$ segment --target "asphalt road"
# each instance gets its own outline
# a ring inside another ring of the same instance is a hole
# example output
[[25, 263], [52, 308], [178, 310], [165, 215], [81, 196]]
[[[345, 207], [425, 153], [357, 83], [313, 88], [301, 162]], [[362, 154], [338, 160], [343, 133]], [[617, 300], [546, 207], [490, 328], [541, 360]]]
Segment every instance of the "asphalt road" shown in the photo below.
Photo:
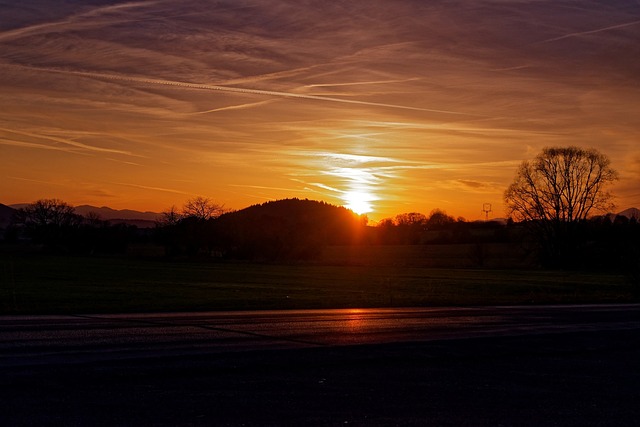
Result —
[[0, 316], [0, 413], [0, 425], [113, 425], [117, 426], [292, 425], [359, 425], [536, 426], [637, 425], [640, 420], [640, 305], [601, 305], [407, 309], [328, 310], [114, 315], [42, 316]]

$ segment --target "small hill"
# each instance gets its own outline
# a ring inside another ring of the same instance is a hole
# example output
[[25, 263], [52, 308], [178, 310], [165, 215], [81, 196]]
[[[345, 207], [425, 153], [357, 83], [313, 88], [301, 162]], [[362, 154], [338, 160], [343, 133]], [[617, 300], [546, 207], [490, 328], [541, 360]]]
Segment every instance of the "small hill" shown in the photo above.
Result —
[[364, 227], [359, 216], [348, 209], [313, 200], [285, 199], [265, 203], [222, 215], [217, 221], [218, 231], [227, 248], [233, 248], [237, 256], [256, 259], [304, 259], [317, 255], [323, 246], [333, 244], [348, 244], [356, 242], [362, 234]]
[[243, 209], [225, 214], [225, 216], [262, 216], [264, 215], [299, 219], [326, 219], [339, 217], [345, 219], [358, 219], [359, 217], [352, 211], [344, 207], [332, 205], [326, 202], [304, 199], [292, 198], [266, 202], [261, 204], [253, 205]]

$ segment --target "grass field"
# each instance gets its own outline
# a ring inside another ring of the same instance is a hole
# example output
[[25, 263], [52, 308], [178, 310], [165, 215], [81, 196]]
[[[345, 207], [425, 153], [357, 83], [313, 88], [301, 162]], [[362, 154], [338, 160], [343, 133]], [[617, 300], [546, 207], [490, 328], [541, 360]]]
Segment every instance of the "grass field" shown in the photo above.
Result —
[[350, 266], [304, 265], [270, 265], [266, 264], [167, 262], [122, 258], [39, 256], [15, 256], [0, 253], [0, 314], [49, 314], [242, 310], [265, 309], [440, 306], [626, 302], [632, 300], [632, 290], [623, 275], [513, 270], [449, 269], [382, 265]]

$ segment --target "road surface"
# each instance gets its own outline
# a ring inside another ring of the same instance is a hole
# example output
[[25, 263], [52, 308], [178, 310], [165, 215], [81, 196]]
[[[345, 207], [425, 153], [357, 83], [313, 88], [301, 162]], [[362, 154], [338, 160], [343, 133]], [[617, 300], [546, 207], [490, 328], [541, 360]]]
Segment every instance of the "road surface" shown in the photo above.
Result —
[[115, 425], [119, 426], [220, 425], [528, 425], [637, 425], [640, 415], [636, 401], [640, 393], [640, 305], [598, 305], [590, 306], [554, 306], [324, 310], [113, 315], [37, 316], [0, 316], [0, 398], [6, 409], [0, 412], [0, 425]]

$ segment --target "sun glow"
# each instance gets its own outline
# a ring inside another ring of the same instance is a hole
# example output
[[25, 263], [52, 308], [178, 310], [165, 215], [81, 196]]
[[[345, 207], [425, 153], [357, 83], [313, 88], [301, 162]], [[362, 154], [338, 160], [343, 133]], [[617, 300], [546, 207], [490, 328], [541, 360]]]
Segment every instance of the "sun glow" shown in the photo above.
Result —
[[373, 208], [371, 203], [374, 199], [373, 195], [365, 191], [353, 190], [345, 193], [342, 199], [346, 202], [345, 207], [351, 210], [359, 215], [365, 214], [371, 212]]

